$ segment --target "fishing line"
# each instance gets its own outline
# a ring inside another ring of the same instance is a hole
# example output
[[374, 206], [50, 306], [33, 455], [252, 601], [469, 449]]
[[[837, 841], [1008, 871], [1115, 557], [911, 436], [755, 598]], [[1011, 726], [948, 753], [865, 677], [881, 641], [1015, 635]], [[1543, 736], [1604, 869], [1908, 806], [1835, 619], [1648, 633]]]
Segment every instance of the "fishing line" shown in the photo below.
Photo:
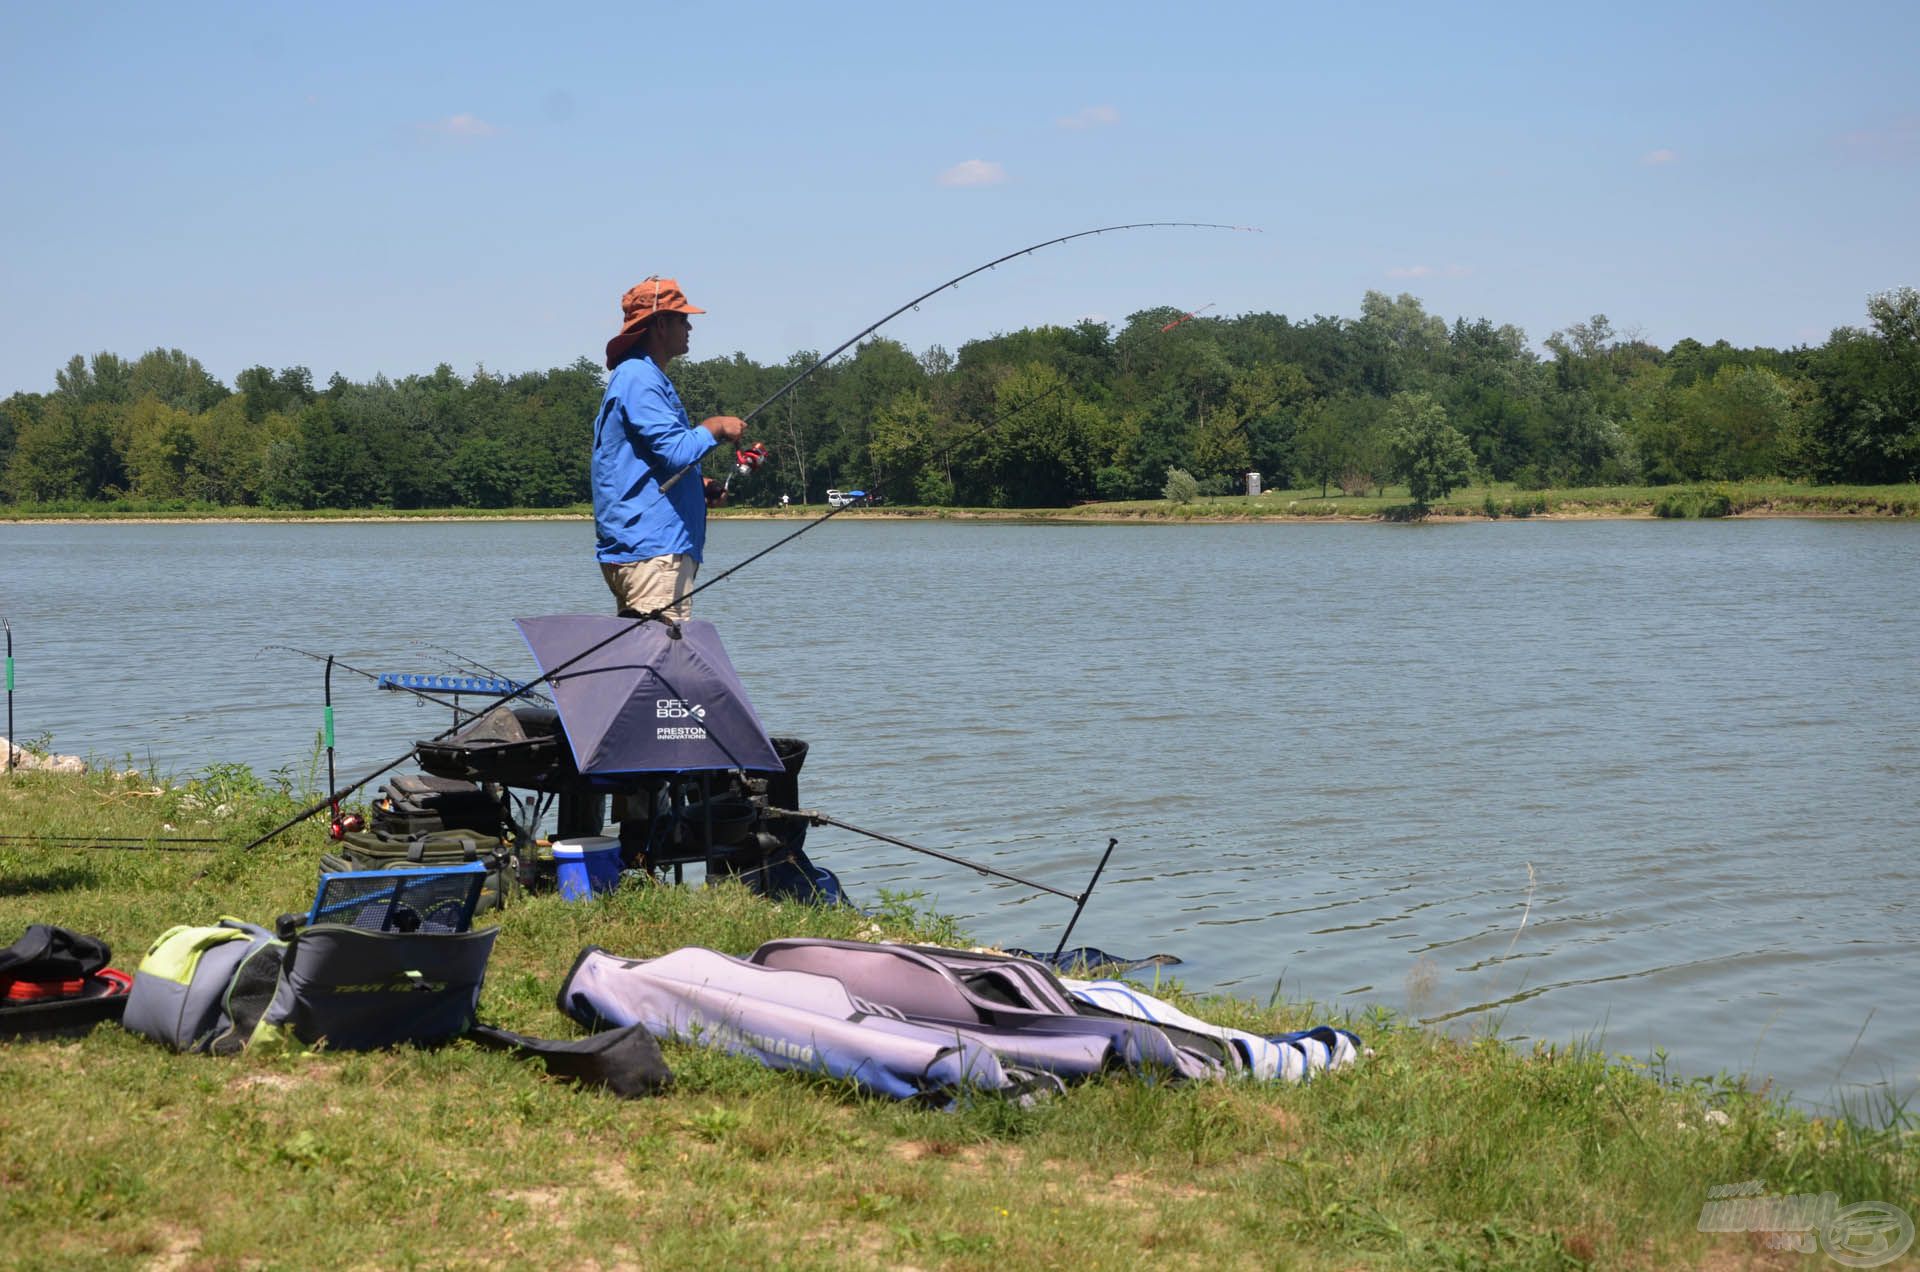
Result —
[[[250, 851], [337, 802], [341, 798], [404, 763], [418, 752], [416, 747], [345, 787], [329, 793], [328, 797], [242, 847], [241, 852]], [[484, 709], [490, 711], [543, 684], [547, 684], [585, 658], [651, 621], [661, 621], [661, 609], [642, 616], [524, 685], [518, 693], [500, 696]], [[831, 510], [692, 589], [682, 598], [688, 601], [749, 565], [861, 502], [864, 498]], [[1010, 419], [1049, 396], [1062, 385], [1036, 395], [990, 421], [979, 432]], [[433, 742], [445, 739], [463, 726], [455, 724], [434, 737]], [[316, 656], [289, 646], [273, 646], [312, 657]]]
[[[1102, 227], [1056, 237], [1003, 255], [943, 282], [902, 305], [859, 332], [794, 376], [742, 418], [743, 423], [750, 422], [839, 355], [895, 318], [946, 290], [956, 287], [967, 279], [1014, 259], [1049, 247], [1085, 237], [1144, 228], [1200, 228], [1257, 233], [1261, 232], [1257, 227], [1191, 222], [1143, 222]], [[697, 460], [678, 471], [660, 485], [662, 494], [701, 462]]]

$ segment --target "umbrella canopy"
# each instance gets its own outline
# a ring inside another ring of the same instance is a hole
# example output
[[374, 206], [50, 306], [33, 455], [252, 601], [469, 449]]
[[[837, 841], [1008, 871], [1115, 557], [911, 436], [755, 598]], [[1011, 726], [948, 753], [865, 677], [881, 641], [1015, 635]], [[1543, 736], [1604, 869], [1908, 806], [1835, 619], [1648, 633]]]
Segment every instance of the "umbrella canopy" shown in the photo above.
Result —
[[784, 767], [745, 692], [712, 624], [696, 619], [673, 625], [594, 615], [559, 615], [515, 620], [542, 672], [564, 667], [551, 681], [554, 699], [580, 774], [596, 775], [726, 769], [780, 772]]

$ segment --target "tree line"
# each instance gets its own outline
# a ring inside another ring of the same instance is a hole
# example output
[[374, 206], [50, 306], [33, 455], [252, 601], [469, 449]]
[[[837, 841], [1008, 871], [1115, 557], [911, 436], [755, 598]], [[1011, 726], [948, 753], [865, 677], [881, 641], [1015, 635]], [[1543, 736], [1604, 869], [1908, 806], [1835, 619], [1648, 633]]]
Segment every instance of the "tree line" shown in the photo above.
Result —
[[[1171, 308], [1140, 311], [1117, 328], [1102, 321], [1025, 329], [916, 354], [895, 341], [875, 338], [821, 371], [755, 420], [748, 433], [773, 453], [756, 477], [734, 485], [746, 503], [821, 502], [828, 487], [863, 488], [896, 503], [1012, 507], [1159, 497], [1176, 469], [1202, 494], [1236, 491], [1250, 469], [1267, 482], [1355, 493], [1406, 480], [1420, 501], [1476, 476], [1530, 488], [1782, 477], [1826, 482], [1893, 483], [1920, 480], [1920, 292], [1904, 287], [1869, 297], [1865, 326], [1836, 329], [1824, 344], [1781, 350], [1684, 339], [1664, 350], [1596, 316], [1550, 335], [1541, 354], [1516, 326], [1432, 316], [1415, 296], [1367, 292], [1358, 318], [1193, 317]], [[0, 502], [38, 504], [116, 500], [286, 508], [563, 507], [588, 500], [588, 440], [606, 376], [595, 361], [505, 377], [482, 368], [465, 378], [443, 363], [428, 374], [316, 385], [307, 367], [249, 367], [228, 387], [180, 349], [157, 349], [131, 360], [109, 353], [72, 357], [47, 393], [15, 393], [0, 403]], [[676, 362], [672, 375], [692, 417], [749, 411], [818, 356], [804, 351], [772, 366], [738, 355]]]

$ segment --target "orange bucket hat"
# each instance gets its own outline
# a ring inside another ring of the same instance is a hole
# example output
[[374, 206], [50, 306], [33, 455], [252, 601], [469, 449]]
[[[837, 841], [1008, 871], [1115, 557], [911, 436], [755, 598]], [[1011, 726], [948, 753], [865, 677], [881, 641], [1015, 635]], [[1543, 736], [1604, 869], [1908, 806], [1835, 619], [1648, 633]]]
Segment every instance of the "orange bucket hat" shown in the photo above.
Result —
[[675, 279], [652, 276], [626, 291], [621, 300], [623, 323], [621, 330], [606, 346], [606, 365], [611, 371], [632, 348], [644, 340], [646, 324], [655, 314], [663, 312], [697, 314], [707, 312], [690, 304]]

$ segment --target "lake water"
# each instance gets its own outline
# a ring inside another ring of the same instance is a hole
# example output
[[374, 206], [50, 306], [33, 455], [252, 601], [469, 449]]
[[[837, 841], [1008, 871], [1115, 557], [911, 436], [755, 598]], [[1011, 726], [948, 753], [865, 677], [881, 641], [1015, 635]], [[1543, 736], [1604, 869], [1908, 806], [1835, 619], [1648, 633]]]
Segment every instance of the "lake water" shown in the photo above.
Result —
[[[716, 623], [768, 728], [813, 743], [801, 790], [808, 806], [1078, 892], [1110, 834], [1121, 844], [1073, 937], [1126, 954], [1177, 953], [1188, 985], [1357, 1006], [1377, 1002], [1459, 1030], [1491, 1027], [1514, 1039], [1598, 1038], [1611, 1053], [1668, 1052], [1680, 1073], [1750, 1072], [1816, 1106], [1882, 1083], [1908, 1097], [1920, 1086], [1920, 693], [1920, 524], [1829, 521], [1079, 526], [834, 521], [822, 526], [697, 598], [696, 613]], [[531, 675], [512, 616], [608, 609], [583, 522], [317, 525], [0, 525], [0, 612], [15, 628], [18, 734], [184, 776], [217, 761], [305, 771], [321, 719], [321, 665], [268, 647], [289, 644], [378, 672], [486, 667]], [[837, 830], [817, 829], [809, 844], [859, 898], [918, 889], [983, 939], [1052, 948], [1070, 905]], [[375, 768], [446, 725], [447, 713], [335, 672], [340, 773]], [[706, 577], [797, 528], [794, 522], [716, 522]]]

